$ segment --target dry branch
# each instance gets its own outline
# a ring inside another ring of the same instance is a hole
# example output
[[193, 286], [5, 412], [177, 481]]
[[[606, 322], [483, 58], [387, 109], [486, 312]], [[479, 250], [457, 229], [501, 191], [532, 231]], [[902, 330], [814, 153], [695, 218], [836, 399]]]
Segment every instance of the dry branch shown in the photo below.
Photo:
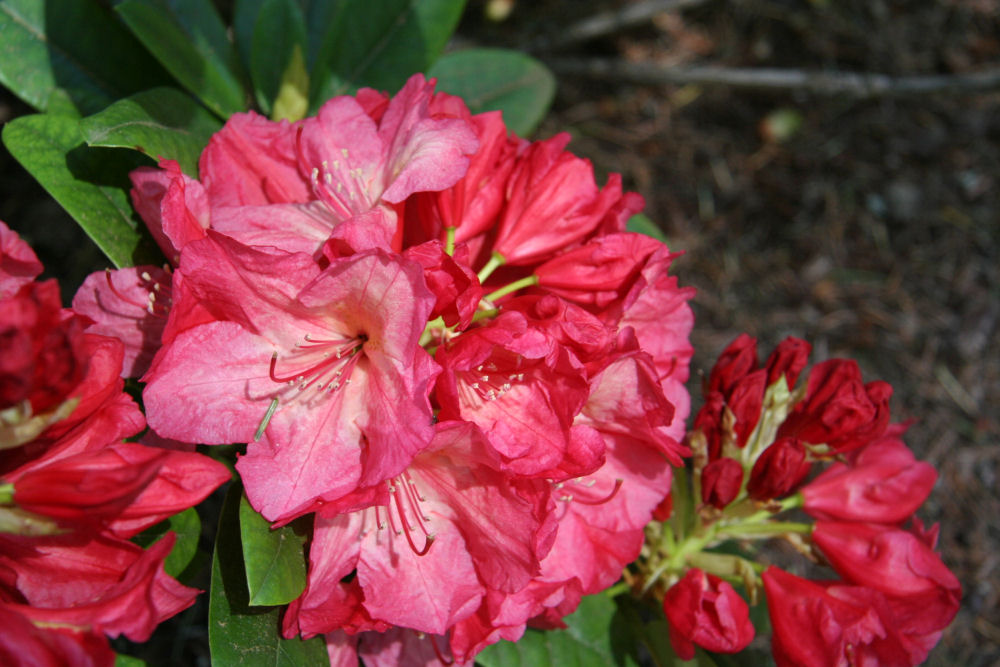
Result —
[[822, 95], [844, 95], [860, 98], [912, 95], [947, 92], [956, 93], [982, 92], [1000, 89], [1000, 68], [992, 68], [974, 72], [944, 75], [891, 76], [882, 74], [846, 72], [822, 72], [791, 69], [761, 68], [737, 68], [717, 66], [665, 66], [652, 63], [632, 63], [614, 59], [552, 58], [544, 61], [556, 74], [584, 76], [596, 79], [643, 84], [675, 84], [717, 85], [741, 89], [799, 91]]
[[525, 46], [528, 51], [537, 52], [557, 50], [598, 37], [610, 34], [648, 21], [660, 13], [678, 10], [697, 5], [704, 4], [708, 0], [645, 0], [618, 9], [598, 13], [570, 25], [555, 35], [537, 39]]

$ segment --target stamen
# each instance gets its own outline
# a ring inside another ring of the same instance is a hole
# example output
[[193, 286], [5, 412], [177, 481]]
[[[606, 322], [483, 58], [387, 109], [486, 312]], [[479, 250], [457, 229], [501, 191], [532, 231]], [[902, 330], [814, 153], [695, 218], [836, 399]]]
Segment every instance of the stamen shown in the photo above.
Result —
[[614, 487], [608, 495], [601, 499], [592, 499], [579, 497], [571, 498], [577, 502], [582, 504], [595, 506], [604, 504], [610, 501], [615, 497], [622, 486], [624, 480], [619, 478], [620, 479], [616, 479]]

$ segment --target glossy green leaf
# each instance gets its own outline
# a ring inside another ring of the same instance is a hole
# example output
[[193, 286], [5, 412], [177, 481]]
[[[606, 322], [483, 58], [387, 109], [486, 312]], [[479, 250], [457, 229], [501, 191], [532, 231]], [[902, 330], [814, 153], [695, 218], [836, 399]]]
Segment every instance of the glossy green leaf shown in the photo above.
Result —
[[148, 159], [137, 153], [112, 149], [86, 147], [76, 117], [49, 114], [20, 117], [4, 125], [2, 137], [5, 146], [22, 165], [70, 214], [97, 245], [117, 267], [148, 263], [159, 264], [164, 260], [145, 228], [134, 215], [127, 192], [131, 185], [128, 179], [128, 172], [142, 164], [148, 164]]
[[239, 511], [242, 551], [245, 566], [250, 605], [254, 606], [287, 604], [299, 596], [305, 588], [306, 574], [304, 547], [307, 535], [303, 525], [297, 522], [272, 530], [268, 521], [253, 509], [244, 495], [240, 502]]
[[115, 659], [114, 667], [145, 667], [147, 663], [140, 659], [132, 656], [121, 654], [116, 654]]
[[220, 516], [212, 568], [212, 576], [209, 597], [209, 643], [213, 665], [222, 666], [240, 665], [244, 667], [296, 667], [302, 665], [318, 666], [329, 665], [325, 644], [320, 636], [304, 642], [300, 639], [284, 640], [280, 633], [281, 607], [250, 607], [240, 537], [240, 509], [241, 487], [234, 483], [229, 488]]
[[144, 153], [154, 159], [172, 159], [177, 161], [185, 173], [194, 178], [198, 178], [198, 160], [211, 135], [221, 128], [221, 122], [185, 93], [173, 88], [156, 88], [119, 101], [104, 110], [81, 121], [81, 131], [88, 144], [94, 146], [130, 148]]
[[630, 656], [616, 656], [610, 631], [616, 612], [615, 601], [607, 595], [599, 594], [583, 598], [577, 611], [564, 619], [568, 627], [564, 630], [549, 631], [527, 630], [522, 638], [516, 643], [502, 641], [487, 648], [476, 657], [476, 662], [488, 667], [604, 667], [611, 665], [635, 665], [639, 664]]
[[225, 27], [210, 0], [172, 0], [169, 4], [163, 0], [127, 0], [115, 8], [132, 31], [172, 75], [211, 110], [224, 118], [246, 109], [246, 97], [242, 84], [242, 77], [235, 49], [229, 41]]
[[297, 120], [306, 114], [308, 95], [308, 76], [305, 69], [306, 33], [305, 20], [295, 0], [268, 0], [260, 9], [253, 36], [253, 47], [251, 57], [251, 73], [258, 104], [262, 110], [276, 120], [279, 114], [274, 114], [274, 103], [283, 91], [283, 84], [298, 93], [298, 97], [301, 101]]
[[57, 2], [42, 2], [38, 0], [0, 0], [0, 83], [33, 107], [44, 111], [54, 90], [63, 89], [78, 110], [84, 113], [96, 112], [119, 98], [149, 87], [166, 83], [167, 75], [142, 47], [120, 24], [110, 12], [93, 0], [61, 0]]
[[556, 87], [555, 77], [542, 63], [522, 53], [501, 49], [471, 49], [443, 55], [429, 70], [427, 75], [439, 78], [437, 89], [462, 97], [473, 113], [495, 110], [502, 111], [507, 127], [523, 137], [531, 134], [545, 116], [554, 98]]
[[630, 217], [626, 226], [627, 231], [643, 234], [649, 236], [666, 244], [667, 240], [666, 236], [663, 232], [649, 217], [642, 213], [638, 213]]
[[164, 568], [167, 573], [176, 578], [185, 570], [195, 557], [201, 532], [201, 520], [195, 508], [189, 508], [174, 515], [134, 537], [133, 541], [146, 549], [160, 539], [169, 531], [173, 531], [177, 535], [175, 544], [165, 561]]
[[232, 27], [234, 39], [241, 63], [246, 71], [250, 70], [253, 35], [259, 13], [263, 5], [269, 2], [269, 0], [235, 0], [233, 7]]
[[314, 110], [330, 97], [350, 93], [363, 85], [394, 92], [400, 88], [411, 74], [425, 70], [438, 58], [456, 26], [464, 5], [464, 0], [343, 0], [331, 20], [330, 28], [323, 36], [312, 75], [311, 106]]

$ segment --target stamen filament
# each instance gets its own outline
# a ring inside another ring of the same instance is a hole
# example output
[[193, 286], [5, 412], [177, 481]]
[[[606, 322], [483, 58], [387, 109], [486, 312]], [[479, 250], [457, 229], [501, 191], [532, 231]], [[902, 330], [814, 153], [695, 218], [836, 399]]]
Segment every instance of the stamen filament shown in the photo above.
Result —
[[599, 505], [607, 503], [615, 497], [623, 484], [623, 479], [616, 479], [614, 487], [608, 495], [601, 499], [594, 500], [582, 498], [578, 496], [574, 496], [574, 501], [581, 504], [590, 505]]

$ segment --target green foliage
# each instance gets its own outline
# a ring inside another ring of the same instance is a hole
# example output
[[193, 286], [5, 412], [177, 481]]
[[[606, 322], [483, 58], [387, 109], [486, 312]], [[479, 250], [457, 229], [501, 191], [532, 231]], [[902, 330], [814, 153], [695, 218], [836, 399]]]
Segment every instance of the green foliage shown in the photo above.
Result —
[[235, 482], [229, 489], [221, 512], [213, 559], [211, 585], [209, 595], [209, 643], [213, 665], [225, 666], [240, 665], [247, 667], [263, 666], [274, 667], [308, 665], [329, 665], [325, 644], [320, 636], [304, 642], [300, 639], [282, 639], [280, 632], [281, 607], [250, 607], [240, 536], [240, 501], [243, 489]]
[[221, 128], [221, 122], [189, 96], [174, 88], [155, 88], [119, 101], [104, 110], [81, 121], [81, 131], [88, 144], [94, 146], [131, 148], [155, 159], [176, 159], [184, 172], [195, 179], [198, 175], [198, 159], [212, 134]]
[[649, 236], [666, 244], [667, 238], [661, 229], [649, 217], [642, 213], [639, 213], [632, 216], [628, 221], [626, 227], [627, 231], [631, 232], [640, 233]]
[[464, 0], [343, 0], [330, 18], [328, 30], [320, 38], [311, 80], [310, 108], [315, 111], [329, 97], [351, 93], [364, 86], [390, 91], [397, 91], [412, 73], [425, 70], [438, 58], [456, 26], [464, 5]]
[[116, 267], [162, 262], [162, 257], [148, 233], [134, 216], [127, 192], [130, 186], [127, 173], [147, 161], [136, 153], [108, 149], [87, 147], [83, 141], [78, 118], [66, 115], [40, 114], [15, 119], [4, 126], [2, 136], [4, 144], [10, 152], [41, 185], [68, 211]]
[[529, 629], [517, 643], [502, 641], [487, 648], [477, 656], [476, 661], [486, 667], [606, 667], [610, 665], [638, 665], [637, 661], [631, 656], [616, 655], [610, 632], [616, 609], [615, 601], [607, 595], [599, 594], [583, 598], [576, 612], [564, 619], [567, 625], [566, 630], [544, 631]]
[[0, 0], [0, 83], [36, 109], [46, 110], [54, 90], [63, 89], [79, 113], [92, 113], [131, 93], [166, 82], [166, 74], [140, 45], [109, 12], [93, 0], [61, 0], [57, 3], [34, 0]]
[[198, 544], [201, 533], [201, 520], [195, 508], [189, 508], [172, 516], [141, 533], [133, 538], [134, 542], [146, 549], [159, 540], [169, 531], [173, 531], [176, 535], [177, 541], [164, 563], [164, 569], [170, 576], [179, 577], [192, 562], [198, 550]]
[[174, 0], [169, 4], [161, 0], [127, 0], [115, 8], [127, 25], [164, 67], [186, 88], [214, 112], [223, 118], [246, 109], [246, 96], [242, 83], [242, 75], [235, 49], [228, 39], [225, 27], [210, 0]]
[[528, 136], [535, 130], [547, 112], [555, 95], [556, 83], [554, 76], [543, 64], [523, 53], [500, 49], [472, 49], [443, 55], [428, 71], [428, 76], [438, 77], [438, 90], [463, 97], [473, 113], [495, 110], [501, 110], [508, 128], [522, 136]]
[[306, 584], [306, 560], [304, 554], [304, 545], [307, 537], [306, 526], [300, 521], [272, 530], [269, 522], [253, 509], [244, 495], [240, 500], [239, 514], [242, 548], [250, 606], [282, 605], [289, 603], [302, 593]]
[[308, 76], [304, 68], [304, 55], [307, 48], [305, 19], [295, 0], [268, 0], [260, 7], [252, 36], [252, 47], [250, 61], [250, 70], [258, 105], [265, 114], [273, 115], [274, 104], [282, 90], [282, 83], [296, 81], [295, 87], [303, 102], [300, 117], [305, 114], [308, 97]]

